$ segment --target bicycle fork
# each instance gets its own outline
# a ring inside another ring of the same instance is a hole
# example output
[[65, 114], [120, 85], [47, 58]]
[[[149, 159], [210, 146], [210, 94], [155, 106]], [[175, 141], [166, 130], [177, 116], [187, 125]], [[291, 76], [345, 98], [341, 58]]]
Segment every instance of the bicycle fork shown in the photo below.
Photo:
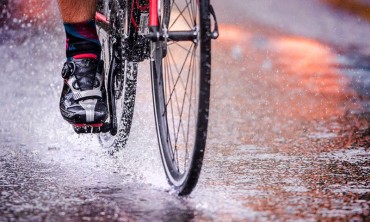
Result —
[[[152, 41], [197, 41], [199, 30], [195, 26], [193, 30], [181, 31], [168, 31], [168, 27], [160, 27], [159, 21], [159, 17], [158, 12], [161, 6], [158, 2], [160, 0], [149, 0], [149, 33], [145, 36]], [[218, 24], [215, 12], [212, 5], [210, 3], [209, 8], [210, 14], [213, 19], [214, 26], [213, 30], [209, 32], [210, 39], [216, 39], [219, 37], [219, 33]]]

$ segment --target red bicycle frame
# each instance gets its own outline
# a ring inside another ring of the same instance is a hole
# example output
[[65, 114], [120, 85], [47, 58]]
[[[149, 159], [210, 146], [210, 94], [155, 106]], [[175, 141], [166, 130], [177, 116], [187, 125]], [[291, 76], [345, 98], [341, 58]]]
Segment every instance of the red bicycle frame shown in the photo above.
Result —
[[149, 27], [153, 28], [154, 27], [158, 27], [158, 0], [149, 0]]
[[[149, 26], [150, 28], [154, 28], [158, 27], [158, 0], [149, 0]], [[105, 23], [109, 23], [108, 19], [107, 19], [106, 15], [100, 14], [102, 13], [97, 12], [95, 17], [96, 21], [97, 21]], [[139, 5], [137, 0], [132, 0], [133, 6], [135, 2], [136, 1], [136, 4]]]

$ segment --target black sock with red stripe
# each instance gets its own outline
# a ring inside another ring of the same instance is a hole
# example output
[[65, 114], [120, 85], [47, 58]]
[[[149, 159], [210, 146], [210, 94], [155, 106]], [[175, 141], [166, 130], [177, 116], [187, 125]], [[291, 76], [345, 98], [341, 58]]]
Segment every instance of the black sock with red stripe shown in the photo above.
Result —
[[88, 20], [88, 21], [76, 23], [64, 23], [64, 26], [66, 34], [66, 53], [67, 59], [71, 59], [72, 57], [76, 59], [89, 58], [93, 58], [100, 59], [101, 49], [101, 45], [97, 33], [95, 22], [94, 20]]

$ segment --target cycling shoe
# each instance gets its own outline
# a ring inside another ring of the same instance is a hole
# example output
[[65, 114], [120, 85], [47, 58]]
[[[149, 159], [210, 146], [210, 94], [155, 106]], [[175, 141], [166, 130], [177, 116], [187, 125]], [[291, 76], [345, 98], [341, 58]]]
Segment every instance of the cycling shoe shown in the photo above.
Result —
[[63, 65], [62, 76], [65, 79], [60, 101], [60, 110], [62, 115], [65, 120], [74, 125], [74, 128], [89, 125], [87, 126], [98, 127], [102, 126], [108, 115], [108, 111], [105, 92], [104, 81], [104, 66], [103, 62], [96, 59], [89, 58], [79, 59], [72, 58]]

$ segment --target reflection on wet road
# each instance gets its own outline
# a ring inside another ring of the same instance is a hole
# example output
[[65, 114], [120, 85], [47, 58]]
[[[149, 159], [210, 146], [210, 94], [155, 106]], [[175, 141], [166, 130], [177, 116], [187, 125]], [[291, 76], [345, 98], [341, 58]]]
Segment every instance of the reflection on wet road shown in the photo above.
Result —
[[[34, 32], [33, 24], [20, 30], [1, 28], [0, 62], [4, 71], [0, 80], [1, 107], [0, 140], [0, 220], [65, 221], [289, 221], [370, 221], [370, 215], [370, 52], [370, 44], [361, 40], [369, 36], [370, 25], [365, 18], [314, 0], [298, 13], [292, 13], [303, 1], [289, 0], [283, 5], [268, 1], [250, 1], [243, 3], [237, 0], [231, 0], [227, 3], [213, 1], [221, 21], [221, 36], [213, 46], [212, 96], [209, 137], [205, 165], [198, 186], [189, 198], [179, 198], [173, 195], [166, 182], [159, 158], [151, 103], [149, 69], [145, 62], [140, 68], [137, 104], [132, 133], [127, 147], [114, 157], [107, 155], [100, 147], [95, 136], [76, 136], [58, 114], [58, 103], [61, 80], [58, 75], [63, 57], [63, 31], [39, 28]], [[346, 28], [355, 36], [332, 34]], [[338, 31], [328, 30], [329, 22]], [[300, 21], [300, 14], [304, 14], [307, 21]], [[311, 29], [302, 31], [305, 26]]]

